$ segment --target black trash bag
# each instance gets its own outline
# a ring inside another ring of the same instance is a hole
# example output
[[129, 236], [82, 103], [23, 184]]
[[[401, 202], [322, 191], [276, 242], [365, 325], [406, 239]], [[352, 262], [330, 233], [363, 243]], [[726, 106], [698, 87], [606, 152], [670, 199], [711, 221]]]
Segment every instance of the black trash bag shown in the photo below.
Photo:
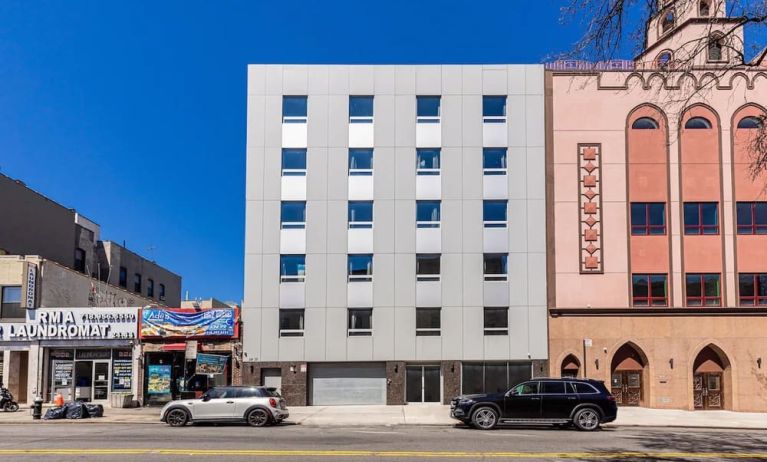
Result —
[[99, 404], [86, 404], [87, 411], [90, 417], [103, 417], [104, 413], [104, 410], [103, 405]]
[[51, 408], [47, 410], [43, 418], [46, 420], [63, 419], [66, 417], [66, 407], [60, 407], [58, 408]]
[[76, 403], [72, 402], [65, 405], [67, 419], [81, 419], [88, 418], [89, 416], [88, 410], [85, 404], [81, 403]]

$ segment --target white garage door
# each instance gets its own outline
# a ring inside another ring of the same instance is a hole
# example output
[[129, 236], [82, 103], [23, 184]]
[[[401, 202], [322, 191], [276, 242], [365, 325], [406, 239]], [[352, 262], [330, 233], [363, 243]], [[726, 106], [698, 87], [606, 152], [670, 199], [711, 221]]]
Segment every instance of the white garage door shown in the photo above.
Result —
[[385, 363], [356, 363], [354, 364], [311, 364], [309, 368], [311, 392], [310, 405], [386, 405], [386, 374]]

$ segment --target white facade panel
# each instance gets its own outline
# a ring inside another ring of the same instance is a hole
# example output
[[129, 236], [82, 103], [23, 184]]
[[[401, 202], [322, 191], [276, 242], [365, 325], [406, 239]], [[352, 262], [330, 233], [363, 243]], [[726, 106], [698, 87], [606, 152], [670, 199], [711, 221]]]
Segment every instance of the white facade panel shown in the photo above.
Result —
[[281, 192], [280, 196], [282, 201], [305, 201], [307, 196], [306, 192], [307, 186], [306, 176], [282, 176], [281, 183]]
[[418, 281], [416, 284], [416, 306], [421, 307], [442, 307], [442, 285], [441, 281]]
[[485, 227], [483, 230], [483, 249], [484, 253], [507, 253], [509, 250], [509, 237], [508, 228], [505, 227], [501, 228], [491, 228]]
[[483, 123], [482, 132], [483, 143], [481, 144], [485, 147], [508, 147], [508, 128], [506, 123]]
[[442, 146], [442, 132], [441, 123], [418, 123], [416, 126], [416, 147], [421, 148], [434, 148]]
[[282, 148], [306, 148], [308, 144], [308, 132], [306, 123], [282, 123]]
[[347, 289], [347, 302], [349, 307], [369, 308], [373, 306], [373, 282], [368, 282], [349, 282]]
[[508, 182], [509, 180], [507, 175], [484, 175], [483, 180], [483, 199], [508, 199]]
[[279, 293], [279, 306], [282, 308], [302, 308], [306, 306], [305, 295], [305, 283], [301, 282], [290, 282], [286, 283], [281, 283]]
[[509, 307], [510, 293], [509, 281], [484, 281], [483, 294], [484, 306], [493, 307]]
[[416, 200], [437, 200], [442, 198], [442, 175], [416, 175]]
[[353, 228], [348, 230], [348, 254], [370, 254], [374, 252], [374, 232], [372, 228], [367, 228], [359, 229]]
[[441, 240], [441, 235], [442, 231], [441, 228], [416, 228], [416, 253], [441, 253], [442, 249]]
[[353, 175], [348, 177], [348, 200], [374, 200], [374, 177], [371, 175]]
[[280, 233], [280, 254], [306, 254], [306, 229], [282, 229]]
[[349, 136], [348, 145], [352, 148], [370, 148], [374, 147], [374, 135], [375, 131], [373, 123], [351, 123], [349, 126]]

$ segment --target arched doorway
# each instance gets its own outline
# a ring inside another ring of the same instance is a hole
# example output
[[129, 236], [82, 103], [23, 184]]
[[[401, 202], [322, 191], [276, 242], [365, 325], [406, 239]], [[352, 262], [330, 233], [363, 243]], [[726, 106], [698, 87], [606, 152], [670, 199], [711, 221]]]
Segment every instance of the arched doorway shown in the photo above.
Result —
[[640, 406], [644, 399], [644, 372], [647, 362], [645, 355], [636, 346], [631, 343], [626, 343], [618, 349], [613, 357], [611, 365], [611, 392], [615, 397], [618, 405], [625, 406]]
[[580, 362], [574, 355], [570, 354], [565, 357], [561, 364], [560, 377], [565, 378], [575, 378], [579, 377], [580, 373]]
[[693, 399], [694, 409], [699, 410], [709, 410], [707, 409], [719, 410], [725, 408], [725, 374], [729, 367], [729, 362], [726, 356], [720, 349], [712, 345], [708, 345], [700, 351], [695, 359], [693, 366]]

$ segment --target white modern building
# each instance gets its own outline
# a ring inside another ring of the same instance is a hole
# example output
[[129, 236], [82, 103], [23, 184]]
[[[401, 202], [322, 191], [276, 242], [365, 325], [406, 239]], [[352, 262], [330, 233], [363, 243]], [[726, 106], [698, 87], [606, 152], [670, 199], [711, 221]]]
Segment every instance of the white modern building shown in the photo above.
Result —
[[247, 172], [245, 294], [243, 309], [244, 363], [243, 382], [278, 386], [292, 405], [385, 404], [446, 401], [459, 393], [505, 390], [519, 381], [547, 372], [547, 330], [544, 66], [487, 65], [251, 65], [248, 70]]

